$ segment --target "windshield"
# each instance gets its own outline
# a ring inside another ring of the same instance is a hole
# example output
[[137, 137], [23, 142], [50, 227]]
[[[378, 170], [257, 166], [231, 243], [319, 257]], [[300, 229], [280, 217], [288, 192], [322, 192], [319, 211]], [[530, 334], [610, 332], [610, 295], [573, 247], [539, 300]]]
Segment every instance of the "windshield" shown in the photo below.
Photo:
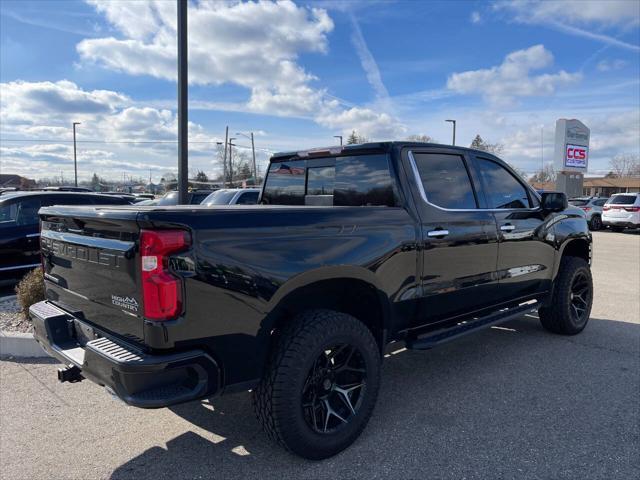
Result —
[[589, 200], [579, 199], [573, 199], [569, 201], [570, 204], [576, 206], [586, 206], [589, 202]]
[[637, 197], [634, 195], [616, 195], [611, 198], [608, 203], [611, 204], [621, 205], [624, 204], [624, 205], [629, 204], [634, 204], [635, 201]]
[[178, 196], [177, 192], [169, 192], [157, 202], [157, 205], [166, 206], [177, 205], [178, 201]]
[[205, 198], [202, 203], [204, 205], [226, 205], [230, 203], [237, 191], [231, 190], [218, 190]]

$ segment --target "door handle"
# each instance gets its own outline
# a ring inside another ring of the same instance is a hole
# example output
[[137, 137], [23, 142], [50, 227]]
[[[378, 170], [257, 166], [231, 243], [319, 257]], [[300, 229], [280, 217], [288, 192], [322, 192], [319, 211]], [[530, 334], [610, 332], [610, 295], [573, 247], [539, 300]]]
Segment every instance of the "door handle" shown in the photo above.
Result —
[[500, 228], [501, 231], [509, 232], [515, 230], [516, 227], [514, 225], [510, 224], [504, 224], [506, 225], [502, 225]]
[[447, 236], [449, 234], [449, 230], [439, 229], [437, 230], [428, 231], [427, 236], [433, 238], [439, 238]]

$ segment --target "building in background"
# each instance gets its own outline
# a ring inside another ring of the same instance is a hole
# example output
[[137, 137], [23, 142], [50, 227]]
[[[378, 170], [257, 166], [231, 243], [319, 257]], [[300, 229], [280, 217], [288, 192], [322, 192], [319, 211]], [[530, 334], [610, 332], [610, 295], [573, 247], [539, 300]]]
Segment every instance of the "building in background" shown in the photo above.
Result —
[[631, 193], [640, 192], [640, 177], [624, 177], [620, 178], [614, 177], [603, 177], [601, 178], [585, 178], [583, 184], [583, 195], [587, 196], [608, 197], [615, 193]]
[[0, 188], [32, 189], [36, 187], [36, 181], [19, 175], [13, 174], [0, 174]]

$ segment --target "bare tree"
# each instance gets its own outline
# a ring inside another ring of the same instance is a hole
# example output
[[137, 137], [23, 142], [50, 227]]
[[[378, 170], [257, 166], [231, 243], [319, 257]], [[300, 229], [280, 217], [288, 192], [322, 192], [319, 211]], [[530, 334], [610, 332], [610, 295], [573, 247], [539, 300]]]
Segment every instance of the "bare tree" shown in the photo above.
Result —
[[621, 178], [631, 176], [640, 175], [640, 155], [636, 154], [625, 153], [623, 154], [619, 154], [610, 159], [609, 164], [611, 170], [615, 177]]
[[409, 135], [406, 139], [407, 141], [416, 142], [433, 143], [437, 143], [437, 141], [432, 137], [428, 135], [424, 134], [420, 135], [421, 134], [412, 134], [414, 135]]
[[540, 170], [533, 174], [529, 181], [540, 183], [554, 182], [557, 178], [557, 174], [553, 165], [548, 163], [544, 168]]
[[478, 134], [471, 143], [470, 148], [485, 151], [497, 155], [501, 154], [504, 149], [504, 145], [499, 143], [491, 143], [484, 141], [480, 135]]
[[346, 144], [350, 145], [353, 144], [360, 144], [367, 143], [368, 139], [363, 135], [358, 134], [355, 130], [352, 130], [351, 134], [349, 135], [347, 139]]

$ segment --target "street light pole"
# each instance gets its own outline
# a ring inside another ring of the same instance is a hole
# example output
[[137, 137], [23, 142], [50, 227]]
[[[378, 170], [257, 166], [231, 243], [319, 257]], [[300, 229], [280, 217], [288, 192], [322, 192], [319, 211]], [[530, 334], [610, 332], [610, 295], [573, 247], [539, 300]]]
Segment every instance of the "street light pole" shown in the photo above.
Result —
[[73, 141], [74, 163], [74, 172], [75, 184], [76, 188], [78, 186], [77, 171], [77, 159], [76, 138], [76, 125], [80, 125], [80, 122], [73, 122], [72, 127], [73, 125]]
[[178, 204], [188, 204], [188, 111], [188, 61], [187, 38], [187, 14], [188, 0], [177, 0], [177, 4], [178, 12], [177, 16], [178, 50], [177, 60], [178, 66], [178, 163]]
[[451, 119], [447, 119], [446, 122], [451, 122], [453, 126], [453, 138], [452, 145], [455, 146], [456, 136], [456, 120]]
[[227, 126], [226, 125], [225, 134], [224, 150], [223, 157], [223, 188], [226, 187], [227, 175], [227, 155], [228, 135], [228, 131], [229, 127]]
[[341, 135], [335, 135], [333, 137], [335, 138], [339, 138], [340, 142], [340, 146], [344, 145], [343, 144], [343, 136]]

